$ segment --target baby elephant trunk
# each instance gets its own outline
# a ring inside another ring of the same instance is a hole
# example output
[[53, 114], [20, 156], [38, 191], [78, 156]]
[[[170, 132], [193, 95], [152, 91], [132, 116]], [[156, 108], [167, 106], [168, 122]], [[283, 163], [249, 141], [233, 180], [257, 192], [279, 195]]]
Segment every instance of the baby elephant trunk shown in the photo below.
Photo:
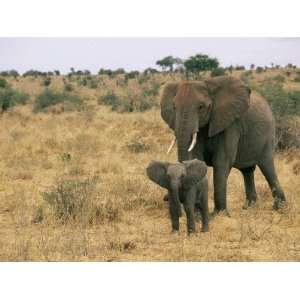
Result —
[[182, 216], [181, 205], [179, 195], [179, 189], [177, 184], [176, 184], [172, 186], [172, 190], [171, 195], [172, 197], [170, 205], [173, 206], [173, 209], [170, 210], [175, 212], [173, 213], [176, 213], [178, 217], [180, 217]]

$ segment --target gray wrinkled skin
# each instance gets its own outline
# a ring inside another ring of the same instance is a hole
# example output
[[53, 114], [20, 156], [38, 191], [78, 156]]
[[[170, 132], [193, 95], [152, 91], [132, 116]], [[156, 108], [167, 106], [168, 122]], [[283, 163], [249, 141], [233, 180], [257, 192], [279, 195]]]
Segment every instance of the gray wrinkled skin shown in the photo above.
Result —
[[204, 232], [208, 231], [208, 224], [209, 220], [208, 215], [208, 183], [206, 174], [207, 170], [207, 167], [205, 163], [195, 159], [196, 160], [185, 161], [181, 163], [172, 163], [156, 161], [152, 161], [147, 168], [147, 174], [150, 179], [164, 188], [168, 190], [168, 194], [169, 208], [173, 232], [179, 230], [179, 219], [182, 215], [181, 210], [181, 204], [183, 204], [187, 219], [187, 229], [189, 234], [195, 231], [195, 210], [201, 214], [202, 224], [202, 231]]

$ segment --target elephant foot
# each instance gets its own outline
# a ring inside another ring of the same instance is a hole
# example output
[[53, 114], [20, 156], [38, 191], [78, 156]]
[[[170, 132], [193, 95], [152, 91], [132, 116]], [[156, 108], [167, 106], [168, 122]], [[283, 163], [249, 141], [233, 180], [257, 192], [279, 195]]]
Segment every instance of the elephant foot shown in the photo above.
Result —
[[210, 218], [212, 219], [216, 217], [217, 216], [224, 216], [231, 217], [231, 215], [229, 213], [227, 209], [221, 209], [223, 210], [216, 209], [210, 214]]
[[193, 236], [196, 232], [194, 229], [192, 230], [189, 229], [188, 232], [188, 236]]
[[241, 207], [246, 210], [247, 209], [255, 206], [256, 202], [255, 200], [246, 200], [243, 206]]
[[204, 225], [201, 230], [201, 232], [203, 232], [204, 233], [209, 231], [209, 229], [208, 225]]
[[273, 210], [279, 210], [285, 208], [287, 206], [286, 201], [280, 200], [275, 200], [273, 206]]

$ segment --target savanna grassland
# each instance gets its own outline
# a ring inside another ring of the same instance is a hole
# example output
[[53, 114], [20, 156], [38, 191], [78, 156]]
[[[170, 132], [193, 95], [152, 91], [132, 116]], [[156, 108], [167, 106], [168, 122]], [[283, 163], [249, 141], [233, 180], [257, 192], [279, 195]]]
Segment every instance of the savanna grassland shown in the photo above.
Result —
[[[272, 211], [273, 198], [265, 180], [257, 168], [255, 176], [258, 198], [256, 206], [247, 210], [241, 209], [245, 198], [242, 175], [236, 170], [232, 171], [228, 181], [228, 204], [231, 217], [220, 215], [211, 221], [209, 233], [200, 233], [200, 223], [197, 223], [197, 234], [187, 237], [185, 215], [181, 220], [180, 234], [171, 234], [167, 204], [163, 200], [165, 191], [148, 180], [145, 174], [145, 168], [152, 159], [176, 161], [176, 150], [167, 157], [166, 152], [173, 135], [160, 116], [158, 91], [163, 82], [181, 77], [180, 74], [159, 74], [125, 80], [121, 75], [112, 78], [105, 76], [95, 76], [84, 81], [82, 76], [51, 76], [51, 82], [45, 83], [45, 78], [32, 76], [5, 79], [12, 89], [28, 94], [26, 104], [17, 104], [3, 111], [0, 118], [0, 261], [300, 261], [300, 152], [296, 149], [280, 150], [276, 155], [275, 162], [281, 184], [285, 191], [288, 202], [287, 206], [279, 212]], [[240, 77], [251, 86], [259, 87], [263, 84], [281, 85], [281, 92], [300, 91], [300, 84], [297, 80], [297, 70], [271, 69], [260, 73], [234, 70], [232, 76]], [[62, 93], [63, 97], [71, 99], [48, 106], [36, 104], [36, 99], [46, 89]], [[209, 206], [213, 208], [212, 173], [209, 169]], [[294, 133], [299, 126], [299, 116], [289, 116], [289, 122], [297, 124], [287, 130]]]

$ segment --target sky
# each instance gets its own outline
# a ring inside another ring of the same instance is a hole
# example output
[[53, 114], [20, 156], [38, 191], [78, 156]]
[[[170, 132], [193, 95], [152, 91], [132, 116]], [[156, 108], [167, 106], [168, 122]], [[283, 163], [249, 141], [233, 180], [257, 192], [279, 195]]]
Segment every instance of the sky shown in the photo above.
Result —
[[0, 38], [0, 71], [14, 69], [22, 73], [30, 69], [36, 69], [42, 71], [48, 71], [59, 70], [63, 73], [69, 73], [71, 66], [77, 70], [89, 70], [93, 73], [97, 73], [100, 68], [107, 68], [112, 69], [123, 68], [127, 71], [134, 70], [143, 70], [149, 67], [157, 67], [154, 62], [168, 55], [185, 59], [198, 53], [203, 53], [219, 59], [221, 66], [242, 65], [248, 67], [253, 63], [257, 66], [266, 66], [272, 63], [284, 66], [289, 63], [300, 65], [300, 38], [125, 38], [120, 38]]

